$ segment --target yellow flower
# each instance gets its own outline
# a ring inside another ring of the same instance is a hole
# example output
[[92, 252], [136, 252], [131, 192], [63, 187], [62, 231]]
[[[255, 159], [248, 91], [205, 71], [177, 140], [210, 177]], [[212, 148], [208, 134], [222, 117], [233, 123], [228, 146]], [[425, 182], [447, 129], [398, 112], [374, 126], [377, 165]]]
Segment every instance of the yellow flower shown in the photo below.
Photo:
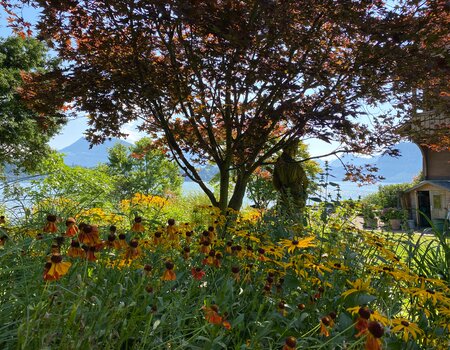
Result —
[[307, 262], [306, 264], [305, 262], [305, 267], [306, 267], [318, 273], [322, 274], [325, 272], [329, 272], [333, 271], [324, 265], [315, 263], [311, 263]]
[[53, 255], [50, 260], [46, 265], [44, 269], [44, 280], [58, 280], [63, 276], [68, 273], [69, 267], [70, 269], [71, 263], [69, 262], [62, 262], [62, 257], [59, 255]]
[[430, 289], [414, 288], [410, 288], [408, 289], [404, 289], [403, 291], [409, 293], [412, 297], [417, 297], [423, 301], [430, 300], [434, 306], [435, 304], [436, 306], [437, 301], [443, 301], [445, 300], [445, 296], [441, 293]]
[[412, 323], [407, 320], [403, 318], [397, 318], [392, 320], [393, 328], [392, 327], [392, 332], [396, 333], [403, 332], [403, 336], [402, 337], [405, 342], [408, 341], [410, 334], [413, 339], [417, 339], [417, 336], [421, 336], [424, 332], [414, 323]]
[[272, 256], [279, 259], [283, 258], [283, 252], [281, 248], [280, 250], [280, 247], [270, 244], [266, 244], [268, 245], [264, 245], [261, 247], [265, 250], [265, 254], [268, 255]]
[[363, 292], [372, 293], [373, 291], [370, 287], [370, 278], [369, 278], [364, 282], [363, 280], [359, 279], [358, 279], [354, 282], [347, 281], [353, 288], [350, 289], [341, 294], [344, 298], [351, 294], [358, 292]]
[[288, 249], [288, 253], [293, 253], [298, 247], [298, 249], [303, 248], [313, 247], [316, 245], [315, 244], [311, 242], [316, 238], [314, 236], [310, 236], [302, 239], [295, 238], [291, 240], [287, 239], [281, 240], [280, 242], [283, 247]]
[[442, 307], [438, 308], [438, 310], [439, 314], [447, 318], [450, 318], [450, 308], [448, 307]]
[[371, 319], [379, 322], [385, 326], [389, 325], [390, 323], [388, 318], [380, 313], [376, 310], [373, 310], [371, 313]]

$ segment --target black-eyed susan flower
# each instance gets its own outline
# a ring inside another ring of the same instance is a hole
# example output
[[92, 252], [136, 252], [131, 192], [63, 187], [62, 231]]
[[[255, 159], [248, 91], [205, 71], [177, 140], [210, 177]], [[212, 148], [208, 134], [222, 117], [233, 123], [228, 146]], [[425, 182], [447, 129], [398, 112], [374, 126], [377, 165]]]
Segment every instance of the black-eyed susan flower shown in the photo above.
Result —
[[423, 302], [428, 301], [426, 300], [431, 301], [434, 306], [438, 301], [443, 301], [445, 300], [445, 296], [441, 293], [431, 289], [415, 288], [408, 288], [410, 289], [405, 289], [403, 290], [411, 295], [411, 296], [416, 297]]
[[360, 279], [355, 280], [357, 281], [351, 282], [347, 280], [347, 283], [354, 287], [342, 293], [342, 295], [344, 298], [351, 294], [361, 292], [369, 293], [373, 293], [373, 289], [371, 288], [370, 287], [371, 282], [370, 278], [368, 278], [364, 281]]
[[49, 262], [45, 265], [44, 272], [44, 280], [57, 280], [59, 279], [67, 273], [72, 263], [68, 262], [64, 262], [62, 261], [62, 257], [59, 255], [53, 255], [51, 258], [50, 262]]
[[417, 324], [410, 322], [407, 320], [403, 318], [396, 318], [392, 320], [392, 326], [393, 324], [392, 332], [395, 333], [402, 333], [402, 338], [406, 343], [411, 335], [412, 339], [417, 339], [418, 335], [420, 337], [423, 333], [423, 332], [417, 325]]
[[56, 225], [57, 218], [56, 215], [50, 214], [46, 216], [46, 224], [44, 225], [43, 232], [48, 233], [55, 233], [59, 230], [58, 229]]
[[165, 264], [166, 269], [163, 274], [162, 279], [164, 281], [172, 281], [176, 280], [176, 275], [174, 271], [173, 272], [174, 264], [170, 261], [166, 261]]
[[295, 238], [295, 236], [292, 240], [288, 239], [281, 240], [280, 243], [284, 248], [287, 248], [289, 254], [291, 254], [297, 249], [312, 247], [316, 246], [313, 242], [315, 238], [314, 236], [309, 236], [311, 237], [299, 238]]

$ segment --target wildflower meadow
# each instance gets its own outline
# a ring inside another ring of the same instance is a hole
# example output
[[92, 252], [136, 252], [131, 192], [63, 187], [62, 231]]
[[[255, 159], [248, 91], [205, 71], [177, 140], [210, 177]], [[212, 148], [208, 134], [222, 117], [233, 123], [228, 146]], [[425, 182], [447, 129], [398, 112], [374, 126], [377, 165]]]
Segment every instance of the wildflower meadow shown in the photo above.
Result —
[[22, 217], [4, 217], [1, 226], [0, 275], [2, 287], [0, 307], [0, 348], [5, 349], [369, 349], [447, 349], [450, 328], [449, 249], [444, 234], [420, 235], [409, 232], [397, 233], [359, 229], [354, 223], [359, 203], [342, 201], [331, 213], [323, 203], [308, 208], [306, 221], [299, 223], [273, 208], [265, 211], [249, 208], [238, 213], [230, 210], [224, 216], [217, 208], [191, 200], [182, 203], [174, 199], [137, 194], [129, 200], [124, 200], [109, 208], [77, 208], [68, 200], [47, 199], [33, 204], [30, 213]]

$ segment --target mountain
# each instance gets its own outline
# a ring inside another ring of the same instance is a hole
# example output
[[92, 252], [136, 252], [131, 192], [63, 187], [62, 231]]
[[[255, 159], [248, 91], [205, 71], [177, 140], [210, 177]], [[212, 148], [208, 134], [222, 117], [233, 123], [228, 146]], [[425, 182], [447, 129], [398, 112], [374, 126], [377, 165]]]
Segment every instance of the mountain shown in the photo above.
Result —
[[[344, 164], [349, 163], [358, 166], [362, 166], [365, 164], [372, 164], [379, 168], [378, 175], [382, 176], [386, 179], [382, 182], [393, 183], [411, 182], [414, 177], [422, 170], [422, 155], [418, 147], [414, 143], [406, 142], [397, 144], [396, 147], [400, 152], [400, 157], [391, 157], [387, 155], [383, 155], [370, 157], [360, 157], [353, 155], [346, 155], [341, 158]], [[336, 159], [329, 163], [330, 168], [330, 174], [334, 176], [336, 181], [340, 181], [345, 177], [346, 171], [340, 160]]]
[[132, 144], [123, 140], [117, 138], [113, 138], [110, 140], [106, 140], [103, 144], [95, 145], [90, 149], [89, 146], [89, 142], [85, 138], [81, 138], [72, 144], [60, 150], [59, 152], [65, 154], [64, 158], [65, 164], [72, 166], [76, 165], [86, 167], [95, 167], [99, 163], [106, 163], [108, 160], [108, 149], [112, 148], [115, 144], [119, 143], [126, 146], [131, 146]]
[[[369, 157], [360, 157], [351, 154], [341, 157], [344, 164], [349, 163], [358, 166], [362, 166], [365, 164], [373, 164], [379, 168], [378, 174], [386, 178], [383, 182], [392, 183], [398, 183], [409, 182], [422, 170], [422, 156], [420, 150], [415, 144], [407, 142], [402, 142], [395, 147], [400, 150], [400, 157], [391, 157], [386, 155]], [[96, 145], [89, 149], [89, 143], [85, 138], [81, 138], [74, 143], [59, 151], [65, 154], [64, 160], [67, 165], [78, 165], [86, 167], [93, 167], [100, 163], [106, 163], [108, 160], [108, 149], [119, 143], [129, 147], [132, 144], [121, 139], [113, 138], [100, 145]], [[345, 176], [346, 170], [338, 159], [329, 162], [330, 169], [330, 173], [335, 181], [341, 181]], [[206, 165], [199, 168], [199, 173], [204, 180], [208, 181], [219, 171], [215, 165]], [[318, 161], [323, 168], [323, 161]], [[188, 177], [184, 180], [189, 181]]]

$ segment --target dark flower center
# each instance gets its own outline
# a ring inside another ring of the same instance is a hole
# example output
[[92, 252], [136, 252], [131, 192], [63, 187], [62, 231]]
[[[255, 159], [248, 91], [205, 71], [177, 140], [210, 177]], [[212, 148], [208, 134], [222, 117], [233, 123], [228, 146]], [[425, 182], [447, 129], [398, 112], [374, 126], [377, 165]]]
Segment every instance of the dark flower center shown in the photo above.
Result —
[[378, 322], [374, 321], [370, 321], [368, 325], [368, 329], [373, 336], [377, 338], [381, 338], [382, 337], [384, 333], [384, 329], [382, 325]]
[[62, 261], [62, 257], [59, 255], [53, 255], [51, 258], [51, 262], [56, 263], [54, 264], [59, 263]]

